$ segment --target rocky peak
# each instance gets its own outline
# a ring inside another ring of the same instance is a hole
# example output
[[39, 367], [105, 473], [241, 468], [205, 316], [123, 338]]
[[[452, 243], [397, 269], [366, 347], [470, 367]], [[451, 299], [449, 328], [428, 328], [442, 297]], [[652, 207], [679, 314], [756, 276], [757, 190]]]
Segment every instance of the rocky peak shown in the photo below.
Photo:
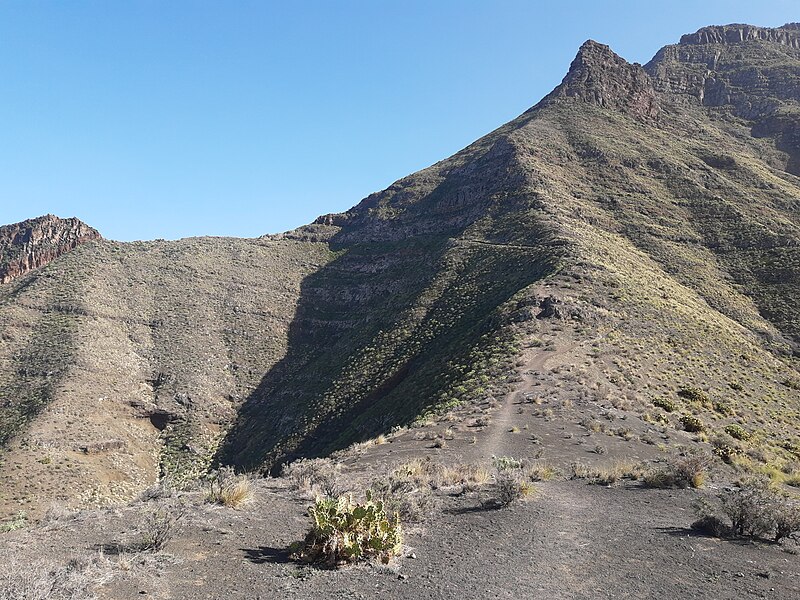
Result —
[[620, 110], [641, 118], [654, 118], [660, 112], [655, 92], [649, 77], [640, 64], [630, 64], [615, 53], [606, 45], [589, 40], [582, 45], [562, 82], [543, 102], [552, 102], [564, 98], [574, 98], [604, 107]]
[[734, 44], [760, 40], [788, 46], [794, 48], [800, 48], [800, 23], [789, 23], [779, 28], [766, 28], [743, 24], [732, 24], [720, 26], [711, 26], [705, 27], [692, 34], [683, 35], [680, 40], [680, 45]]
[[101, 234], [76, 218], [62, 219], [53, 215], [46, 215], [10, 225], [0, 227], [0, 283], [6, 283], [33, 270], [44, 266], [61, 255], [88, 241], [101, 239]]

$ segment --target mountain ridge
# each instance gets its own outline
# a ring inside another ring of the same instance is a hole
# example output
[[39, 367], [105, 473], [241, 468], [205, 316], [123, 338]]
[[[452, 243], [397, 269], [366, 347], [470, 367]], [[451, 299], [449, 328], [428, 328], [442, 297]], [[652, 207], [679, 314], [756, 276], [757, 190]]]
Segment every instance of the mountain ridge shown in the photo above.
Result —
[[[703, 389], [709, 403], [683, 407], [725, 440], [723, 426], [734, 423], [753, 430], [777, 462], [792, 460], [800, 408], [792, 382], [797, 376], [800, 288], [800, 183], [796, 175], [795, 113], [800, 59], [781, 34], [741, 33], [742, 41], [731, 45], [723, 27], [724, 42], [667, 45], [644, 67], [625, 61], [604, 44], [586, 41], [559, 86], [529, 110], [450, 157], [368, 196], [345, 213], [325, 215], [293, 231], [252, 240], [221, 238], [123, 244], [101, 240], [80, 247], [0, 288], [0, 345], [9, 463], [0, 467], [9, 506], [56, 493], [43, 485], [50, 467], [37, 461], [46, 449], [84, 479], [66, 479], [61, 495], [85, 503], [118, 501], [160, 476], [187, 478], [216, 463], [272, 471], [291, 458], [324, 455], [395, 429], [414, 426], [454, 409], [504, 395], [517, 384], [514, 365], [523, 349], [557, 347], [565, 374], [542, 373], [541, 395], [571, 403], [570, 420], [606, 411], [651, 427], [654, 402], [689, 388]], [[690, 443], [711, 444], [685, 437], [677, 414], [659, 414], [658, 431]], [[79, 448], [113, 435], [120, 448], [87, 453]], [[136, 468], [118, 466], [123, 456], [136, 456]], [[38, 476], [21, 478], [12, 461]], [[735, 414], [716, 411], [723, 401], [733, 405]], [[37, 368], [19, 369], [38, 355]], [[61, 344], [46, 346], [57, 332]], [[103, 414], [115, 415], [110, 430]]]

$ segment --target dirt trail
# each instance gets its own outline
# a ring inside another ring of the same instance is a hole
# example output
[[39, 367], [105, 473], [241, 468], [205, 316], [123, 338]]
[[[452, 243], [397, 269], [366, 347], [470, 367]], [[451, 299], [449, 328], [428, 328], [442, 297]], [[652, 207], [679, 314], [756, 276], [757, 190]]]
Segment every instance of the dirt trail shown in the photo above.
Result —
[[480, 444], [475, 459], [480, 460], [487, 460], [494, 456], [509, 454], [507, 448], [510, 431], [515, 424], [515, 406], [521, 403], [524, 393], [533, 390], [536, 374], [544, 371], [547, 367], [547, 363], [562, 356], [576, 345], [572, 344], [553, 351], [544, 351], [539, 347], [529, 348], [522, 355], [523, 365], [517, 369], [522, 381], [503, 398], [501, 407], [492, 416], [492, 422], [484, 435], [484, 439]]

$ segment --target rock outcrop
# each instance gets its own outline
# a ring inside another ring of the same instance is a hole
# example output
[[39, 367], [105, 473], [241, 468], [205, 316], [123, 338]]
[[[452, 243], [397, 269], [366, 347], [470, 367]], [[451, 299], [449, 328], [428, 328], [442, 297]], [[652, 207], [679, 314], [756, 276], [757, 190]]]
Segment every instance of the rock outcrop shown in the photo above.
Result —
[[76, 218], [62, 219], [53, 215], [46, 215], [38, 218], [0, 227], [0, 283], [5, 284], [31, 271], [46, 265], [63, 254], [86, 242], [101, 239], [101, 234]]
[[680, 40], [681, 45], [726, 44], [734, 44], [755, 41], [764, 41], [800, 49], [800, 23], [789, 23], [779, 28], [766, 28], [743, 24], [733, 24], [721, 26], [713, 26], [705, 27], [692, 34], [683, 35]]
[[657, 116], [660, 110], [656, 94], [649, 76], [639, 64], [630, 64], [615, 53], [606, 45], [588, 39], [580, 48], [561, 84], [543, 100], [542, 104], [555, 101], [561, 98], [575, 98], [607, 108], [617, 109], [640, 118], [651, 119]]

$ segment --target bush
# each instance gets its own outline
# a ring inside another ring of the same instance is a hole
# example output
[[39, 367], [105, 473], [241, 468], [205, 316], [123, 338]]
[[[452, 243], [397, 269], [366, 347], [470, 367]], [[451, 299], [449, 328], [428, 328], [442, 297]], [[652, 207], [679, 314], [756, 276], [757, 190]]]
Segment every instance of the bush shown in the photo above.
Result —
[[774, 500], [774, 493], [771, 489], [767, 479], [753, 478], [740, 483], [739, 488], [725, 490], [718, 495], [722, 510], [731, 522], [731, 530], [734, 535], [743, 536], [759, 537], [769, 533], [774, 526], [771, 505]]
[[[769, 537], [778, 541], [800, 531], [800, 501], [787, 496], [772, 486], [767, 478], [752, 478], [740, 482], [737, 487], [725, 490], [717, 496], [721, 513], [729, 519], [730, 525], [727, 530], [719, 528], [720, 533], [735, 536], [764, 538]], [[710, 522], [712, 518], [721, 521], [712, 506], [706, 503], [701, 503], [699, 509], [702, 516], [700, 521]]]
[[727, 416], [731, 416], [735, 415], [735, 411], [730, 403], [722, 401], [714, 401], [712, 405], [714, 411], [722, 415]]
[[776, 505], [774, 509], [775, 527], [775, 534], [774, 538], [776, 542], [784, 538], [791, 536], [793, 533], [800, 532], [800, 502], [787, 500]]
[[183, 510], [178, 510], [172, 511], [165, 509], [158, 509], [147, 514], [140, 527], [140, 538], [139, 542], [133, 545], [131, 549], [138, 551], [160, 552], [166, 545], [173, 536], [177, 524], [183, 515]]
[[287, 478], [291, 486], [296, 490], [310, 494], [321, 493], [332, 498], [338, 497], [342, 492], [339, 480], [341, 466], [330, 459], [319, 458], [317, 459], [300, 459], [284, 466], [281, 473], [283, 477]]
[[294, 554], [298, 559], [309, 562], [322, 562], [331, 566], [366, 559], [377, 558], [384, 564], [400, 552], [402, 545], [402, 530], [399, 518], [389, 519], [381, 501], [373, 501], [371, 493], [367, 491], [366, 502], [362, 504], [354, 502], [351, 496], [343, 496], [337, 499], [331, 498], [319, 498], [309, 510], [309, 514], [312, 520], [311, 528], [301, 548]]
[[704, 431], [705, 427], [700, 419], [692, 415], [685, 415], [680, 418], [680, 421], [685, 430], [689, 432], [700, 432]]
[[494, 468], [499, 472], [507, 470], [513, 470], [520, 469], [522, 465], [521, 461], [507, 456], [492, 456], [492, 463]]
[[686, 488], [690, 487], [697, 488], [702, 486], [705, 480], [707, 471], [713, 461], [712, 456], [698, 451], [684, 450], [668, 458], [666, 465], [647, 474], [643, 480], [646, 487], [661, 488]]
[[703, 515], [696, 521], [691, 524], [691, 529], [710, 536], [717, 537], [728, 537], [731, 532], [730, 527], [725, 524], [720, 518], [714, 515]]
[[517, 501], [531, 496], [534, 490], [533, 486], [527, 479], [522, 461], [506, 456], [493, 456], [492, 460], [494, 471], [493, 475], [495, 496], [485, 503], [488, 506], [505, 507]]
[[704, 391], [696, 387], [683, 387], [678, 392], [678, 396], [690, 401], [706, 407], [711, 407], [712, 405], [710, 398]]
[[653, 401], [653, 405], [657, 407], [661, 408], [667, 412], [673, 412], [677, 410], [679, 406], [675, 402], [669, 399], [665, 398], [658, 398]]
[[0, 523], [0, 533], [4, 533], [23, 528], [28, 524], [28, 517], [26, 511], [18, 511], [10, 520]]
[[725, 426], [724, 430], [727, 434], [736, 439], [742, 441], [748, 441], [752, 437], [751, 433], [750, 433], [741, 426], [737, 424], [733, 423]]
[[372, 497], [382, 502], [387, 513], [397, 515], [403, 523], [419, 523], [424, 521], [437, 505], [436, 499], [432, 492], [431, 487], [421, 480], [411, 476], [391, 475], [385, 478], [374, 481], [371, 486]]
[[728, 435], [717, 435], [712, 439], [711, 444], [715, 455], [720, 457], [725, 463], [731, 463], [733, 459], [743, 453], [743, 449], [742, 448], [735, 439]]
[[496, 494], [495, 503], [501, 507], [506, 507], [519, 500], [530, 497], [533, 493], [534, 488], [531, 483], [525, 481], [521, 469], [507, 469], [498, 471], [495, 477], [495, 482]]

